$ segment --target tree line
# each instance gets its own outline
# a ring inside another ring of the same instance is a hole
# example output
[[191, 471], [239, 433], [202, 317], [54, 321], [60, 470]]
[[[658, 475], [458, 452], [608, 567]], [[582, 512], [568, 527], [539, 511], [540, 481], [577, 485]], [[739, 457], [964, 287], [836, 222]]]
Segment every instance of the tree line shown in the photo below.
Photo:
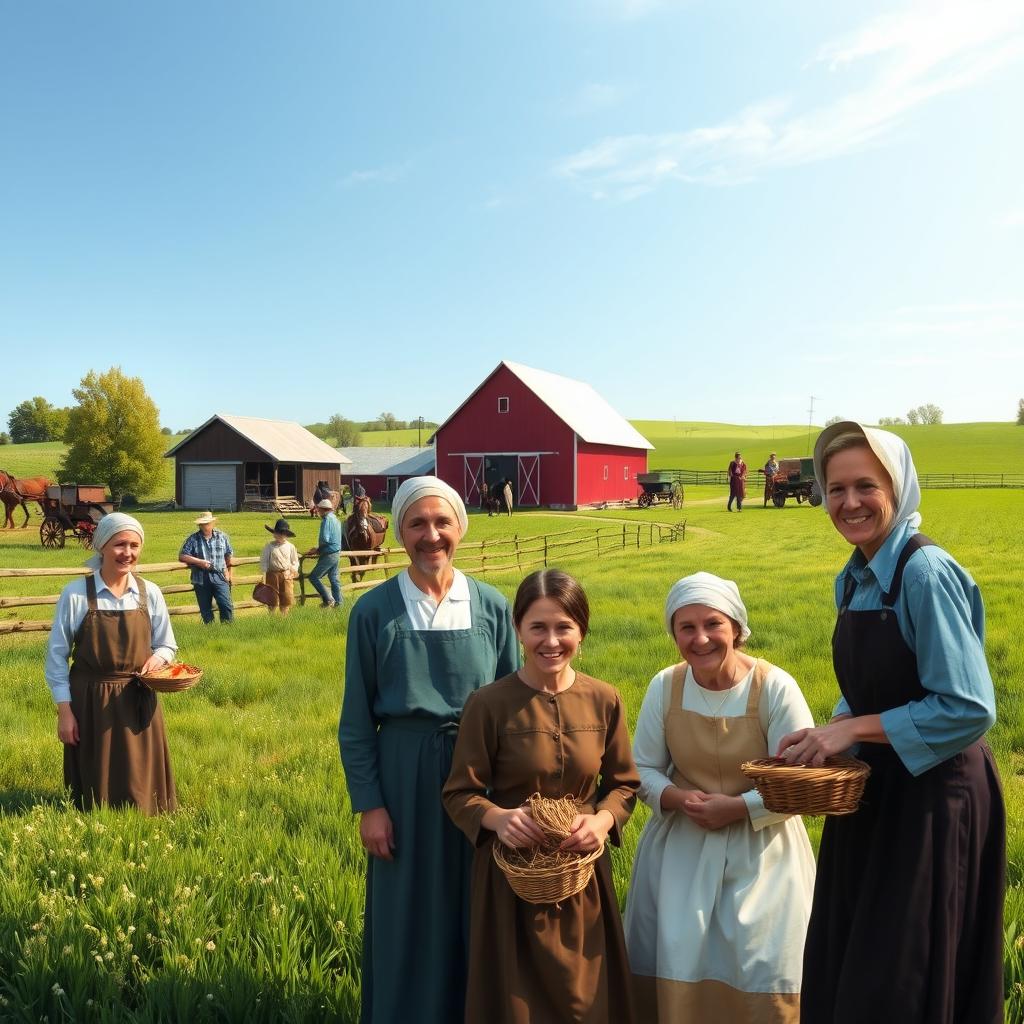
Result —
[[335, 414], [326, 422], [318, 422], [304, 425], [307, 430], [326, 442], [330, 442], [337, 447], [346, 447], [359, 446], [362, 432], [371, 432], [417, 429], [422, 429], [424, 442], [431, 431], [439, 425], [435, 422], [419, 418], [408, 420], [398, 419], [393, 413], [383, 412], [376, 419], [364, 421], [354, 421], [340, 414]]

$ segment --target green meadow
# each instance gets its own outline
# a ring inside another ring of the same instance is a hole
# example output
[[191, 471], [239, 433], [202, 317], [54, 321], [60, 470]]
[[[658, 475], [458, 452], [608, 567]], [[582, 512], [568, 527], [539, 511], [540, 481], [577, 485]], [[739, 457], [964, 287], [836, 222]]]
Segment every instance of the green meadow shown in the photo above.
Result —
[[[337, 754], [336, 732], [350, 599], [340, 613], [325, 613], [311, 603], [284, 620], [244, 611], [232, 627], [203, 627], [195, 615], [173, 618], [181, 659], [204, 666], [205, 678], [193, 691], [162, 697], [181, 806], [176, 814], [151, 820], [125, 810], [79, 814], [63, 801], [54, 711], [43, 677], [44, 633], [0, 637], [0, 729], [6, 740], [0, 766], [0, 1021], [355, 1021], [358, 1003], [363, 857]], [[801, 684], [817, 719], [827, 719], [837, 695], [828, 646], [834, 619], [831, 581], [849, 553], [821, 510], [795, 505], [764, 510], [752, 499], [742, 515], [725, 513], [722, 488], [691, 487], [682, 514], [663, 509], [472, 518], [467, 542], [627, 524], [687, 519], [686, 539], [626, 553], [560, 559], [584, 582], [592, 601], [592, 628], [580, 668], [621, 688], [633, 723], [649, 679], [675, 655], [661, 624], [663, 597], [675, 578], [701, 568], [737, 580], [751, 616], [751, 652], [787, 668]], [[1024, 1023], [1024, 717], [1019, 694], [1024, 658], [1018, 638], [1024, 619], [1016, 570], [1024, 491], [925, 491], [922, 528], [968, 567], [983, 590], [987, 613], [987, 652], [998, 694], [999, 720], [989, 736], [1003, 775], [1010, 824], [1006, 910], [1007, 1020]], [[72, 541], [62, 552], [38, 547], [38, 515], [27, 530], [0, 532], [0, 567], [79, 566], [87, 554]], [[139, 513], [147, 533], [143, 562], [173, 561], [194, 516], [191, 512]], [[271, 518], [242, 512], [221, 517], [238, 555], [257, 555]], [[627, 899], [630, 862], [647, 811], [640, 807], [613, 856], [619, 899]], [[0, 597], [56, 594], [64, 579], [0, 578]], [[1017, 461], [1024, 428], [994, 427], [987, 447]], [[709, 427], [707, 459], [728, 456], [745, 428]], [[921, 447], [936, 472], [963, 458], [958, 443]], [[48, 606], [0, 610], [0, 620], [49, 618]], [[316, 522], [295, 518], [299, 550], [314, 543]], [[511, 598], [521, 577], [511, 571], [486, 577]], [[669, 451], [668, 464], [699, 468], [691, 439], [684, 458]], [[756, 439], [747, 434], [744, 453], [755, 466]], [[820, 819], [806, 819], [813, 843], [818, 842]], [[19, 448], [50, 446], [10, 446], [0, 451], [0, 466]], [[161, 583], [188, 579], [177, 573], [152, 577]], [[171, 605], [193, 602], [185, 593], [168, 598]], [[652, 442], [667, 447], [670, 438], [649, 432]], [[779, 455], [794, 454], [777, 437]]]
[[[80, 815], [61, 801], [61, 751], [42, 670], [44, 635], [0, 637], [0, 672], [7, 694], [0, 711], [5, 747], [0, 774], [0, 1019], [108, 1021], [352, 1021], [358, 1002], [363, 856], [347, 800], [335, 741], [349, 602], [339, 615], [310, 605], [281, 620], [244, 612], [231, 628], [203, 627], [194, 616], [174, 618], [181, 658], [204, 666], [206, 677], [194, 691], [162, 697], [182, 808], [172, 816], [150, 820], [124, 810]], [[831, 579], [849, 553], [820, 510], [794, 506], [728, 515], [715, 488], [688, 489], [686, 539], [633, 553], [562, 560], [585, 583], [593, 603], [593, 626], [581, 667], [621, 688], [633, 723], [649, 679], [675, 656], [661, 625], [661, 604], [672, 580], [700, 568], [737, 580], [751, 613], [751, 652], [786, 667], [802, 684], [816, 718], [826, 719], [837, 694], [828, 651], [833, 618]], [[924, 528], [959, 557], [983, 587], [988, 613], [987, 651], [999, 694], [999, 720], [990, 737], [1003, 773], [1010, 824], [1007, 928], [1008, 1020], [1024, 1021], [1022, 774], [1024, 770], [1024, 721], [1018, 695], [1024, 660], [1017, 638], [1022, 618], [1015, 573], [1022, 492], [931, 492], [923, 499]], [[668, 509], [642, 513], [518, 514], [511, 519], [473, 515], [467, 541], [638, 521], [679, 519]], [[0, 566], [80, 565], [85, 553], [73, 545], [60, 552], [42, 552], [32, 530], [0, 534]], [[191, 513], [141, 513], [147, 532], [145, 562], [172, 560], [191, 523]], [[256, 555], [267, 537], [260, 515], [238, 514], [221, 518], [240, 555]], [[627, 896], [630, 861], [646, 812], [639, 808], [613, 858], [620, 899]], [[3, 579], [0, 594], [54, 593], [61, 580]], [[488, 578], [511, 597], [520, 578], [511, 572]], [[300, 549], [314, 538], [314, 522], [295, 520]], [[37, 619], [50, 613], [34, 607], [0, 613]], [[816, 844], [821, 822], [808, 819]]]

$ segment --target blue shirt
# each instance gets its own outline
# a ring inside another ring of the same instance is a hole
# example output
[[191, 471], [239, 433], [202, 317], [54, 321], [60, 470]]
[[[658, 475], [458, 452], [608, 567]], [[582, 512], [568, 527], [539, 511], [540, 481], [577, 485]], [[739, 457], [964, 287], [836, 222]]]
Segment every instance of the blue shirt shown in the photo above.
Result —
[[[69, 660], [75, 636], [89, 611], [86, 584], [87, 576], [83, 575], [65, 586], [58, 599], [45, 659], [44, 675], [56, 703], [70, 701]], [[164, 597], [159, 587], [147, 580], [146, 595], [152, 633], [151, 650], [169, 662], [173, 661], [177, 648]], [[133, 611], [139, 607], [139, 588], [134, 576], [129, 576], [127, 588], [122, 598], [114, 597], [97, 570], [94, 574], [97, 609], [101, 611]]]
[[[881, 723], [888, 740], [908, 770], [917, 776], [958, 753], [982, 736], [996, 721], [994, 688], [984, 652], [984, 610], [980, 592], [970, 575], [946, 552], [935, 545], [916, 550], [905, 566], [901, 591], [894, 609], [903, 640], [916, 655], [919, 678], [927, 694], [924, 698], [889, 710], [881, 714]], [[848, 574], [856, 578], [857, 586], [848, 608], [854, 611], [882, 609], [882, 595], [890, 589], [900, 551], [916, 529], [906, 522], [895, 528], [869, 563], [857, 549], [836, 581], [835, 599], [839, 608]], [[833, 714], [851, 714], [846, 699], [840, 699]]]
[[185, 555], [209, 561], [213, 569], [207, 570], [194, 566], [191, 567], [190, 581], [194, 584], [202, 584], [206, 582], [205, 572], [210, 571], [224, 573], [227, 567], [226, 560], [233, 552], [228, 535], [214, 528], [210, 537], [205, 537], [201, 529], [187, 537], [178, 555]]
[[321, 520], [318, 537], [318, 551], [320, 555], [339, 553], [341, 549], [341, 524], [334, 512], [328, 512]]

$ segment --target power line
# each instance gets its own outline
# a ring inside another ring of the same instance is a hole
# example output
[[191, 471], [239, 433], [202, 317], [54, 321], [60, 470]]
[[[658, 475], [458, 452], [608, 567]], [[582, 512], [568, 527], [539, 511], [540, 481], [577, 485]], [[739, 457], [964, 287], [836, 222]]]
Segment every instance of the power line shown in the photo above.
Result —
[[810, 400], [809, 417], [806, 454], [811, 454], [811, 435], [813, 427], [813, 419], [814, 403], [816, 399], [816, 396], [811, 395]]

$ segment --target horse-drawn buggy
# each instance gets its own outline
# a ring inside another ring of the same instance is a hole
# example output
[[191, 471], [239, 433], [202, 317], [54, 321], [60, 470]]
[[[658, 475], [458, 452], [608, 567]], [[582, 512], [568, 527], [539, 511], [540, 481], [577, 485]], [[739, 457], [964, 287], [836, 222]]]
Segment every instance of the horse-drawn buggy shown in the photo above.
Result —
[[811, 505], [816, 507], [822, 503], [822, 495], [815, 478], [813, 458], [785, 458], [779, 460], [777, 472], [771, 477], [766, 474], [764, 504], [771, 500], [776, 507], [783, 508], [788, 497], [795, 497], [799, 504], [806, 500]]
[[683, 506], [684, 492], [679, 472], [670, 470], [638, 474], [637, 479], [642, 491], [638, 499], [639, 508], [647, 508], [656, 503], [667, 503], [677, 510]]
[[53, 549], [65, 547], [66, 534], [71, 534], [86, 548], [91, 548], [93, 534], [100, 519], [108, 513], [116, 510], [117, 504], [107, 498], [104, 485], [67, 483], [48, 485], [41, 503], [44, 517], [40, 529], [40, 540], [43, 547]]

